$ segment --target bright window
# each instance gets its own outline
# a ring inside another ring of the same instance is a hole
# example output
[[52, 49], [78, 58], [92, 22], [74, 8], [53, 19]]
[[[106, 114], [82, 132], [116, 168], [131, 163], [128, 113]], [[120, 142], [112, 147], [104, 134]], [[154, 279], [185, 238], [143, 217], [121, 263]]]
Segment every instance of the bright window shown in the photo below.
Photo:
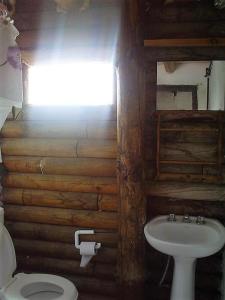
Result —
[[86, 105], [92, 106], [93, 105], [109, 105], [113, 103], [113, 75], [114, 71], [112, 64], [99, 62], [79, 62], [73, 63], [45, 65], [36, 65], [29, 68], [28, 104], [35, 105], [52, 105], [57, 106]]

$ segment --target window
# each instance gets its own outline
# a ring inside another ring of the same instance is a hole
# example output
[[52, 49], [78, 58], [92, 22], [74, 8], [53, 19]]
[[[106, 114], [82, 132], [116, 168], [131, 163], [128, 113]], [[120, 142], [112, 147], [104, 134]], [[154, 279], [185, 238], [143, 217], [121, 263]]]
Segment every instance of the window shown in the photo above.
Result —
[[110, 105], [113, 103], [114, 73], [114, 69], [112, 64], [103, 62], [72, 62], [74, 63], [36, 65], [29, 68], [28, 79], [29, 83], [28, 90], [28, 104], [32, 105], [65, 106], [84, 105], [88, 106], [105, 105]]

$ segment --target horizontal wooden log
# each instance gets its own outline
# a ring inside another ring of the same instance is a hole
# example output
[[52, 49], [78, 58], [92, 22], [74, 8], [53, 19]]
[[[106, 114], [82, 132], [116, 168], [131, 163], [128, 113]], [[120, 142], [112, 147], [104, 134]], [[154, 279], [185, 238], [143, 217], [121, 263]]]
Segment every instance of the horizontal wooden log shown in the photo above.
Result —
[[84, 293], [80, 293], [82, 294], [80, 296], [79, 294], [80, 300], [117, 300], [117, 297], [106, 296], [98, 295], [98, 294], [96, 295]]
[[25, 139], [22, 138], [18, 139], [2, 139], [2, 154], [10, 156], [10, 155], [21, 156], [30, 156], [69, 157], [76, 157], [107, 158], [116, 158], [116, 142], [111, 140], [107, 140], [103, 141], [99, 140], [78, 140], [80, 141], [69, 139]]
[[77, 144], [77, 156], [79, 157], [102, 158], [115, 158], [116, 156], [117, 150], [117, 146], [115, 141], [109, 140], [102, 141], [92, 140], [79, 140]]
[[225, 38], [220, 38], [216, 37], [210, 38], [179, 38], [175, 39], [171, 38], [165, 38], [148, 39], [144, 40], [144, 46], [147, 47], [200, 47], [219, 46], [225, 46]]
[[74, 275], [78, 274], [83, 275], [90, 275], [98, 277], [103, 277], [107, 279], [113, 279], [115, 275], [115, 267], [110, 265], [110, 267], [106, 264], [102, 264], [94, 262], [90, 262], [86, 268], [80, 268], [80, 260], [75, 260], [59, 259], [40, 256], [34, 256], [26, 257], [19, 255], [17, 256], [18, 268], [23, 269], [30, 270], [33, 272], [51, 273], [56, 274], [60, 274], [65, 273]]
[[213, 175], [193, 174], [188, 174], [180, 173], [176, 174], [168, 173], [161, 173], [157, 176], [157, 180], [162, 181], [175, 181], [179, 182], [196, 183], [211, 183], [216, 184], [220, 183], [220, 184], [224, 183], [224, 181], [222, 177], [217, 175]]
[[117, 195], [103, 194], [101, 195], [99, 195], [98, 202], [99, 210], [106, 211], [118, 211], [118, 203], [119, 205], [118, 197]]
[[187, 163], [183, 164], [181, 160], [180, 164], [179, 161], [175, 161], [171, 162], [163, 163], [163, 161], [160, 161], [160, 173], [165, 173], [170, 174], [168, 173], [177, 174], [202, 174], [202, 165], [188, 164]]
[[77, 107], [63, 107], [41, 106], [36, 107], [34, 106], [25, 106], [22, 111], [18, 117], [19, 120], [30, 121], [66, 121], [70, 120], [72, 121], [77, 120], [83, 121], [92, 120], [96, 120], [96, 121], [100, 120], [105, 121], [109, 120], [116, 121], [116, 105], [108, 105], [110, 106], [90, 107], [85, 106]]
[[84, 276], [76, 276], [65, 274], [64, 276], [73, 282], [77, 288], [79, 292], [79, 297], [84, 292], [88, 293], [86, 292], [92, 293], [92, 295], [98, 294], [99, 295], [108, 295], [112, 296], [117, 294], [118, 288], [116, 282], [113, 280], [107, 280]]
[[118, 197], [115, 195], [105, 194], [105, 195], [94, 193], [87, 193], [65, 192], [49, 191], [43, 190], [23, 189], [19, 189], [3, 188], [3, 200], [5, 204], [27, 205], [30, 206], [43, 206], [60, 208], [85, 209], [89, 210], [112, 211], [118, 211]]
[[166, 48], [149, 48], [145, 47], [143, 50], [143, 57], [145, 57], [145, 61], [151, 63], [149, 62], [162, 61], [185, 61], [212, 60], [223, 60], [225, 56], [224, 55], [224, 51], [225, 47], [194, 47], [186, 48], [188, 47], [180, 48], [176, 47]]
[[163, 143], [169, 142], [186, 143], [214, 143], [214, 144], [218, 143], [218, 133], [214, 131], [210, 132], [204, 131], [191, 131], [191, 128], [190, 130], [182, 131], [161, 131], [160, 134], [160, 141]]
[[183, 123], [181, 122], [190, 121], [197, 121], [208, 122], [217, 121], [220, 114], [225, 114], [224, 112], [219, 111], [207, 111], [201, 110], [197, 111], [179, 110], [180, 111], [174, 110], [169, 110], [171, 111], [165, 110], [159, 110], [161, 111], [157, 111], [156, 115], [160, 115], [160, 120], [163, 121], [177, 121]]
[[[221, 281], [221, 276], [217, 274], [202, 274], [198, 272], [196, 272], [195, 284], [196, 288], [200, 289], [204, 289], [206, 288], [210, 290], [219, 290], [220, 285]], [[161, 271], [158, 264], [158, 266], [150, 266], [152, 271], [148, 277], [148, 280], [152, 283], [158, 284], [161, 278], [163, 270], [163, 267]], [[164, 281], [165, 286], [166, 285], [170, 285], [172, 281], [173, 275], [173, 270], [174, 269], [170, 268], [167, 273], [167, 275]]]
[[153, 181], [155, 182], [150, 182], [146, 184], [146, 191], [147, 195], [161, 197], [167, 197], [171, 198], [182, 199], [214, 201], [225, 201], [225, 190], [224, 185], [206, 184], [187, 183], [175, 182], [159, 182]]
[[[55, 258], [64, 259], [69, 259], [80, 260], [81, 258], [79, 250], [75, 248], [74, 243], [69, 244], [56, 242], [52, 242], [33, 240], [29, 240], [13, 239], [14, 244], [17, 255], [32, 256], [39, 256]], [[97, 255], [93, 257], [93, 262], [101, 262], [107, 264], [116, 264], [116, 249], [110, 248], [101, 247], [98, 252]]]
[[[145, 24], [145, 40], [150, 39], [189, 39], [198, 39], [205, 38], [205, 39], [212, 38], [223, 38], [225, 35], [223, 31], [225, 24], [225, 20], [219, 20], [216, 22], [184, 22], [164, 23], [156, 22], [158, 23]], [[184, 46], [189, 47], [185, 43]], [[191, 43], [190, 47], [194, 45]]]
[[118, 217], [117, 213], [111, 212], [101, 212], [78, 210], [66, 209], [37, 207], [27, 206], [5, 205], [5, 211], [6, 219], [11, 221], [40, 223], [43, 224], [64, 225], [71, 226], [84, 227], [106, 229], [117, 229], [118, 223]]
[[[148, 288], [147, 286], [146, 289], [146, 293], [150, 295], [153, 294], [153, 295], [157, 295], [157, 300], [162, 300], [169, 299], [171, 290], [170, 286], [159, 286], [155, 284], [149, 284]], [[221, 299], [221, 297], [220, 293], [216, 290], [208, 290], [206, 289], [202, 290], [196, 289], [196, 299], [201, 300], [217, 300]]]
[[8, 156], [4, 156], [4, 166], [8, 172], [29, 173], [36, 173], [60, 175], [70, 175], [93, 176], [116, 176], [116, 159], [77, 158], [56, 158], [44, 157]]
[[116, 121], [66, 121], [6, 121], [1, 131], [1, 137], [10, 138], [18, 138], [22, 137], [31, 138], [88, 138], [111, 139], [116, 139]]
[[111, 177], [96, 177], [78, 176], [56, 175], [47, 175], [31, 174], [27, 173], [23, 174], [13, 173], [9, 173], [4, 176], [2, 183], [4, 187], [15, 188], [36, 189], [67, 192], [79, 192], [98, 193], [117, 194], [117, 188], [116, 179]]
[[[222, 253], [220, 252], [219, 254], [213, 255], [209, 257], [198, 260], [197, 265], [197, 272], [203, 274], [204, 272], [206, 277], [208, 274], [221, 275], [222, 271]], [[146, 250], [146, 258], [147, 268], [152, 271], [158, 268], [158, 270], [163, 272], [164, 269], [167, 262], [168, 256], [159, 252], [149, 245], [147, 245]], [[174, 262], [172, 259], [170, 262], [170, 266], [173, 266]]]
[[[10, 221], [6, 219], [6, 226], [14, 239], [25, 239], [34, 240], [32, 239], [47, 241], [67, 243], [74, 243], [74, 232], [79, 229], [79, 227], [73, 226], [54, 225], [35, 223], [26, 223], [22, 222]], [[118, 233], [112, 230], [95, 229], [95, 235], [81, 235], [81, 241], [98, 241], [102, 243], [102, 247], [111, 247], [116, 248], [118, 240]], [[88, 227], [83, 226], [87, 229]]]
[[211, 122], [203, 123], [197, 122], [193, 120], [188, 120], [190, 121], [183, 122], [175, 121], [165, 122], [161, 122], [160, 125], [160, 131], [162, 132], [179, 131], [183, 132], [184, 131], [189, 131], [198, 133], [202, 133], [206, 132], [210, 134], [210, 133], [215, 134], [218, 132], [218, 124], [215, 122]]
[[224, 16], [221, 10], [217, 9], [210, 3], [206, 1], [202, 2], [200, 5], [194, 1], [182, 1], [182, 5], [178, 6], [170, 5], [152, 5], [151, 10], [147, 14], [151, 23], [160, 21], [165, 23], [170, 22], [177, 22], [181, 20], [184, 22], [214, 21], [220, 20], [224, 20]]
[[149, 217], [160, 215], [166, 215], [172, 212], [178, 215], [183, 215], [187, 214], [195, 216], [201, 215], [206, 217], [215, 218], [221, 220], [224, 224], [225, 205], [225, 201], [211, 201], [205, 200], [204, 204], [203, 206], [202, 201], [188, 200], [164, 197], [148, 196], [148, 211]]
[[82, 209], [94, 210], [98, 210], [98, 194], [92, 193], [87, 193], [65, 192], [47, 191], [43, 190], [21, 189], [12, 189], [5, 188], [3, 191], [3, 200], [5, 204], [27, 205], [32, 206], [42, 206], [63, 208]]
[[180, 161], [178, 160], [187, 161], [191, 161], [189, 162], [196, 161], [213, 162], [217, 162], [217, 145], [211, 144], [207, 144], [177, 143], [164, 143], [166, 144], [161, 144], [160, 149], [160, 160], [173, 160]]

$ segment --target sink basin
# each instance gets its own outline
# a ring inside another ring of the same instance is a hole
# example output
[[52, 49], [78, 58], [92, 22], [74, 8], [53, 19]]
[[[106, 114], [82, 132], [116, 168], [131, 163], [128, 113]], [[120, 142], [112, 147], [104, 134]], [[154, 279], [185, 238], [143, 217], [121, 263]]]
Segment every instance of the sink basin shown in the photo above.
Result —
[[223, 225], [218, 221], [213, 219], [205, 218], [204, 223], [198, 224], [196, 221], [196, 217], [190, 217], [184, 222], [184, 216], [176, 216], [175, 220], [171, 221], [168, 220], [168, 216], [160, 216], [155, 218], [145, 225], [144, 231], [146, 239], [151, 246], [163, 253], [173, 256], [175, 263], [175, 268], [173, 276], [173, 280], [170, 300], [194, 300], [195, 295], [194, 294], [195, 270], [196, 260], [198, 258], [209, 256], [219, 251], [223, 246], [225, 242], [225, 230]]
[[205, 223], [200, 225], [195, 222], [196, 218], [192, 217], [192, 222], [188, 223], [183, 223], [183, 216], [176, 216], [176, 222], [171, 222], [167, 220], [168, 216], [160, 216], [147, 223], [144, 229], [145, 236], [150, 245], [151, 245], [156, 249], [163, 253], [174, 256], [178, 255], [186, 257], [195, 257], [197, 258], [209, 256], [215, 253], [221, 249], [225, 242], [225, 231], [224, 227], [221, 223], [216, 220], [205, 218]]

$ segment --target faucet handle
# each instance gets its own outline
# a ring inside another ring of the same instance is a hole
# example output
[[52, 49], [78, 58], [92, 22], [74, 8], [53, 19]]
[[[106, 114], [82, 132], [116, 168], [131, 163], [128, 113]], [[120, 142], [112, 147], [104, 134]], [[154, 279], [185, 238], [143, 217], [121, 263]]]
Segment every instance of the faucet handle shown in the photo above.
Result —
[[187, 223], [191, 223], [191, 219], [189, 215], [184, 215], [183, 220], [183, 222]]
[[205, 218], [202, 216], [197, 216], [196, 220], [196, 224], [201, 225], [205, 223]]
[[176, 217], [175, 214], [171, 213], [171, 215], [170, 213], [167, 219], [167, 221], [171, 222], [175, 222], [176, 221]]

